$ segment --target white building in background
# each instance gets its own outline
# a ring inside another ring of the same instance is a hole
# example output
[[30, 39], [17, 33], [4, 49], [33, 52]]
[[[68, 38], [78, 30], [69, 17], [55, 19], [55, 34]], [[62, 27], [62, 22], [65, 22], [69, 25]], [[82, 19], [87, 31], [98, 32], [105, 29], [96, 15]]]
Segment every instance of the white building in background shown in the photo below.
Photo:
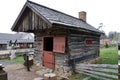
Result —
[[33, 47], [34, 40], [34, 36], [30, 35], [32, 34], [26, 33], [17, 33], [13, 34], [5, 33], [0, 33], [0, 50], [4, 50], [11, 49], [11, 48], [14, 44], [16, 47], [16, 48], [20, 49], [23, 48], [21, 49], [26, 48]]

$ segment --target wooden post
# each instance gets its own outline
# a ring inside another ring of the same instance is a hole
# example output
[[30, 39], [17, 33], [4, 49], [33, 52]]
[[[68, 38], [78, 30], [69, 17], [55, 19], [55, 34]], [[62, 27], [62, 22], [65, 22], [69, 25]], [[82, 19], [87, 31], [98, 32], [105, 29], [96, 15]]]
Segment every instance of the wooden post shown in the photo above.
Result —
[[27, 71], [30, 71], [30, 67], [29, 60], [29, 56], [26, 52], [23, 56], [25, 61], [24, 63], [25, 67], [26, 65]]
[[26, 58], [27, 70], [28, 71], [30, 71], [29, 60], [29, 56], [27, 54]]

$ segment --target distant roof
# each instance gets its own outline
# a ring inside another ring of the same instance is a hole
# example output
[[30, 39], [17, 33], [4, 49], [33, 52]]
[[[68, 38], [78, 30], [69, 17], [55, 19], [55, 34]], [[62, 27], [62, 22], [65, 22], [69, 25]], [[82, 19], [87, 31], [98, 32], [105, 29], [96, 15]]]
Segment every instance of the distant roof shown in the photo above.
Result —
[[12, 34], [4, 33], [0, 33], [0, 40], [12, 40], [21, 39], [22, 37], [22, 35], [20, 34]]
[[33, 2], [29, 1], [27, 1], [18, 17], [13, 26], [12, 28], [13, 32], [15, 27], [16, 27], [16, 25], [24, 11], [27, 7], [31, 9], [33, 12], [38, 13], [39, 16], [41, 16], [47, 21], [51, 24], [59, 24], [73, 27], [78, 28], [84, 29], [96, 32], [101, 33], [100, 31], [87, 23], [79, 19], [69, 15], [53, 9], [49, 8]]
[[23, 43], [30, 42], [34, 42], [34, 38], [32, 39], [27, 39], [23, 37], [27, 36], [31, 34], [25, 33], [18, 33], [14, 34], [4, 33], [0, 33], [0, 44], [6, 44], [10, 42], [11, 39], [14, 43], [15, 40], [17, 40], [17, 43]]
[[7, 40], [0, 40], [0, 44], [6, 44], [10, 42]]
[[34, 42], [34, 39], [20, 39], [22, 40], [17, 40], [17, 43], [29, 43]]

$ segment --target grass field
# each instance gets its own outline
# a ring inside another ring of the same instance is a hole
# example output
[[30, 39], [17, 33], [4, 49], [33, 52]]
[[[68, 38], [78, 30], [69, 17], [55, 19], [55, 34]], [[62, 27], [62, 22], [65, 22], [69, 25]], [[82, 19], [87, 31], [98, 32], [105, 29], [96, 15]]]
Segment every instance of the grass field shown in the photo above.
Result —
[[[96, 64], [118, 64], [118, 51], [117, 47], [114, 47], [110, 48], [104, 48], [100, 49], [100, 57], [99, 55], [100, 59], [100, 60], [97, 61]], [[69, 80], [81, 80], [87, 76], [80, 74], [75, 74], [71, 76], [70, 75]], [[90, 78], [92, 79], [88, 79], [91, 80], [98, 80], [100, 79]]]
[[99, 64], [118, 64], [118, 51], [117, 47], [113, 47], [111, 48], [104, 48], [100, 49], [100, 60], [95, 63]]

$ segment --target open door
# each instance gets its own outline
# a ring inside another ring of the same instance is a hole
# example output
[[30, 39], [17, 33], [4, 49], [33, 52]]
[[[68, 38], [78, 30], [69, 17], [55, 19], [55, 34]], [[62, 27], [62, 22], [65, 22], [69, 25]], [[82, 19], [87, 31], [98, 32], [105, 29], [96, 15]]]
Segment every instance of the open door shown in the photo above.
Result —
[[44, 37], [43, 40], [43, 48], [42, 61], [42, 65], [49, 68], [54, 69], [55, 67], [55, 52], [60, 53], [65, 53], [65, 39], [66, 41], [65, 37]]
[[42, 65], [51, 69], [54, 69], [55, 67], [55, 56], [53, 52], [53, 37], [44, 37], [43, 40], [43, 48], [42, 61]]

